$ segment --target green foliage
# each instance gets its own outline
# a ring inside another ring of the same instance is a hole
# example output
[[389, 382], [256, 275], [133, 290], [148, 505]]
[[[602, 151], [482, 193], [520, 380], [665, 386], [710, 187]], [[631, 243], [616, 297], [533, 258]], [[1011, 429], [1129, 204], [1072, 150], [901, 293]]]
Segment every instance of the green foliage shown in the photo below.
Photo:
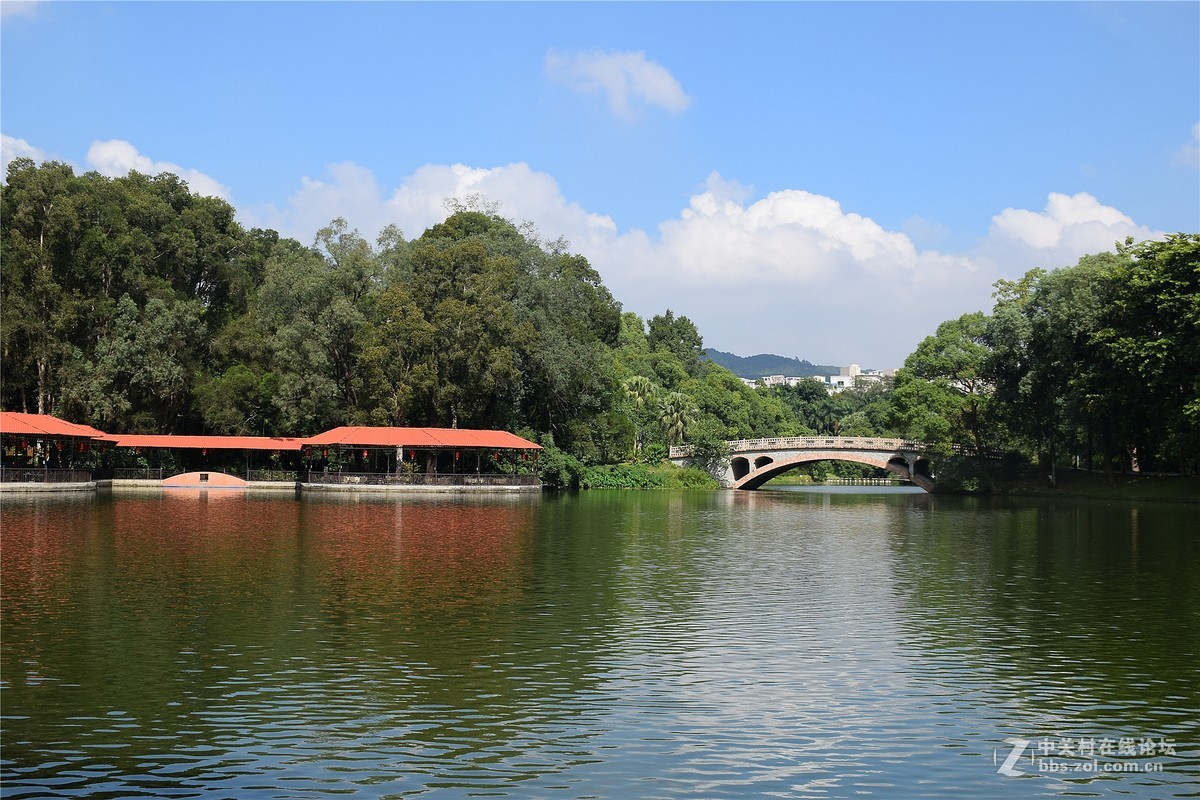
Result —
[[670, 466], [654, 466], [646, 464], [617, 464], [595, 466], [586, 470], [581, 484], [583, 488], [594, 489], [629, 489], [716, 488], [717, 484], [713, 478], [702, 470], [691, 468], [678, 468]]
[[170, 429], [187, 402], [195, 372], [196, 345], [203, 337], [202, 308], [195, 300], [166, 301], [156, 298], [149, 300], [142, 310], [126, 294], [118, 301], [114, 320], [102, 333], [90, 358], [78, 349], [63, 371], [70, 378], [65, 382], [63, 403], [66, 408], [80, 410], [82, 416], [110, 429], [122, 428], [134, 432]]
[[[881, 435], [889, 432], [888, 417], [890, 388], [880, 386], [867, 389], [850, 389], [830, 395], [820, 381], [807, 380], [791, 385], [762, 390], [779, 401], [794, 420], [795, 430], [784, 435]], [[848, 419], [856, 433], [847, 433], [842, 429]]]
[[1066, 461], [1090, 468], [1097, 457], [1105, 470], [1139, 468], [1195, 471], [1200, 468], [1200, 421], [1193, 412], [1200, 391], [1200, 261], [1200, 235], [1180, 233], [1161, 242], [1126, 243], [1114, 252], [1083, 257], [1076, 266], [1050, 272], [1033, 270], [1020, 281], [997, 283], [997, 304], [984, 336], [992, 351], [987, 370], [995, 391], [998, 416], [1020, 443], [1038, 452], [1054, 483], [1058, 463]]
[[[207, 336], [245, 308], [253, 284], [242, 255], [256, 250], [256, 241], [236, 224], [232, 207], [223, 201], [191, 194], [181, 179], [167, 173], [152, 178], [135, 172], [113, 180], [92, 172], [78, 177], [66, 164], [50, 162], [37, 166], [27, 158], [10, 163], [7, 181], [0, 189], [0, 245], [3, 267], [0, 273], [0, 354], [4, 370], [0, 399], [4, 406], [119, 426], [137, 425], [168, 429], [191, 418], [190, 396], [194, 370], [205, 366]], [[151, 358], [153, 364], [119, 364], [120, 358]]]
[[525, 431], [526, 436], [537, 439], [544, 449], [539, 455], [538, 464], [538, 472], [543, 485], [554, 489], [575, 489], [579, 488], [586, 472], [585, 468], [574, 456], [559, 449], [554, 443], [553, 437], [548, 434], [539, 437], [533, 431]]
[[[756, 390], [704, 356], [702, 337], [692, 321], [669, 310], [648, 320], [623, 311], [587, 260], [499, 216], [494, 207], [474, 197], [412, 241], [391, 226], [370, 244], [343, 220], [334, 220], [307, 246], [268, 230], [242, 230], [225, 202], [192, 194], [176, 175], [76, 176], [67, 164], [16, 159], [0, 192], [0, 404], [7, 408], [61, 415], [116, 431], [202, 432], [306, 435], [339, 424], [454, 426], [527, 430], [548, 442], [541, 467], [547, 485], [678, 485], [720, 465], [726, 440], [789, 435], [899, 435], [928, 442], [946, 456], [962, 447], [1016, 449], [1054, 469], [1059, 463], [1200, 471], [1200, 234], [1181, 234], [1083, 258], [1074, 267], [998, 282], [992, 315], [968, 314], [944, 323], [912, 353], [893, 384], [830, 394], [817, 382]], [[659, 465], [671, 444], [692, 445], [694, 470]]]
[[730, 449], [724, 434], [725, 430], [716, 419], [709, 418], [696, 425], [689, 439], [691, 450], [688, 465], [715, 477], [724, 472], [724, 466], [730, 454]]
[[668, 309], [664, 314], [653, 317], [649, 322], [647, 337], [647, 342], [651, 351], [671, 354], [687, 375], [694, 377], [703, 374], [705, 365], [703, 360], [704, 352], [702, 338], [694, 324], [685, 316], [675, 317], [672, 311]]
[[925, 338], [906, 360], [904, 369], [898, 371], [889, 409], [883, 419], [904, 437], [929, 443], [946, 452], [955, 444], [967, 445], [980, 452], [996, 443], [997, 431], [990, 417], [992, 385], [988, 371], [991, 352], [984, 340], [987, 322], [984, 314], [976, 312], [940, 324], [935, 335]]
[[811, 482], [821, 483], [834, 479], [843, 479], [847, 480], [877, 477], [881, 477], [880, 472], [877, 468], [851, 462], [839, 461], [820, 461], [801, 466], [798, 471], [807, 476]]
[[653, 442], [644, 448], [641, 455], [641, 460], [648, 464], [658, 464], [667, 459], [669, 455], [669, 451], [667, 447], [661, 443], [657, 442]]

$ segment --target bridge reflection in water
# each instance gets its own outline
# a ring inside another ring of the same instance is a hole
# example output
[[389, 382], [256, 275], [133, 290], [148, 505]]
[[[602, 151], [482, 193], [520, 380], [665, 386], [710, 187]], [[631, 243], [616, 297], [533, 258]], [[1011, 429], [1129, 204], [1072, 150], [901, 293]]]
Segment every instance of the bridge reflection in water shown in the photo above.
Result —
[[[780, 474], [804, 464], [822, 461], [847, 461], [884, 469], [928, 491], [933, 489], [933, 481], [925, 454], [929, 448], [923, 443], [909, 440], [873, 437], [781, 437], [728, 441], [730, 456], [723, 462], [717, 476], [725, 488], [753, 490]], [[690, 445], [671, 447], [670, 460], [679, 466], [687, 463], [691, 455]]]

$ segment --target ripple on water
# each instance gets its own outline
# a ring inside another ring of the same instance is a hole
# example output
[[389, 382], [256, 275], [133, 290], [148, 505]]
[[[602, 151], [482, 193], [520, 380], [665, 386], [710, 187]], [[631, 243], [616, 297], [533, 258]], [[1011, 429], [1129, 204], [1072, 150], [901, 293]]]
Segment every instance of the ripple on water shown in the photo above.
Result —
[[[316, 795], [456, 797], [871, 797], [1182, 796], [1200, 779], [1197, 611], [1175, 587], [1196, 585], [1197, 545], [1142, 515], [1135, 569], [1128, 564], [1128, 533], [1082, 511], [1071, 515], [1067, 539], [1047, 529], [1057, 517], [927, 498], [654, 493], [631, 495], [592, 494], [530, 503], [364, 502], [232, 503], [202, 509], [151, 500], [4, 518], [3, 797], [308, 797]], [[1160, 775], [999, 776], [1008, 738], [1135, 736], [1168, 736], [1182, 745]]]

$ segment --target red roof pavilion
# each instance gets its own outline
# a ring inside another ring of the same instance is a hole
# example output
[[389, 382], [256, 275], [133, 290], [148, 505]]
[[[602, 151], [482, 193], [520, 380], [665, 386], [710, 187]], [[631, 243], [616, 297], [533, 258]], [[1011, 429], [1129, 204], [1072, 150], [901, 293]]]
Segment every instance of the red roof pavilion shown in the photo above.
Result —
[[24, 413], [22, 412], [0, 411], [0, 434], [28, 436], [35, 437], [96, 439], [108, 437], [105, 433], [89, 426], [71, 423], [50, 415]]
[[433, 448], [542, 450], [541, 446], [526, 439], [504, 431], [444, 428], [374, 427], [342, 426], [303, 440], [301, 444], [315, 446], [384, 447], [395, 447], [429, 449]]

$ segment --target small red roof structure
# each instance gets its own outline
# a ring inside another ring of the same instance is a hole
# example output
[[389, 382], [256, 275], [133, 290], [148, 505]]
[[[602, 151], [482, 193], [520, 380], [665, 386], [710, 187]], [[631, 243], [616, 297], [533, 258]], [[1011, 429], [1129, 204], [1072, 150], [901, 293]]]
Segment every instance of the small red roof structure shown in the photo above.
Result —
[[302, 444], [300, 438], [282, 437], [226, 436], [133, 434], [118, 434], [107, 437], [118, 447], [193, 449], [232, 450], [287, 451], [300, 451]]
[[20, 412], [0, 411], [0, 434], [47, 437], [92, 439], [107, 438], [107, 434], [89, 426], [71, 423], [50, 415], [34, 414]]
[[540, 445], [505, 431], [440, 428], [374, 427], [342, 426], [303, 440], [303, 444], [314, 446], [344, 445], [354, 447], [398, 447], [427, 449], [434, 448], [542, 450]]

